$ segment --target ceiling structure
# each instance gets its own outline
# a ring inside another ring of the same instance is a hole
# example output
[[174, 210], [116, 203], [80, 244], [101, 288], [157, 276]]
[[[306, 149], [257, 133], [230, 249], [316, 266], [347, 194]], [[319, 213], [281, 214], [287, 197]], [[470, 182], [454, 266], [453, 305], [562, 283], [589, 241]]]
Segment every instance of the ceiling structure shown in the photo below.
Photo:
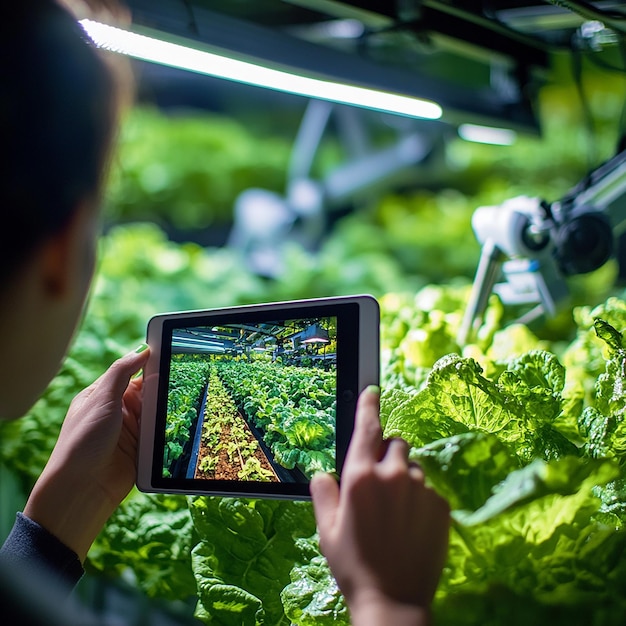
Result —
[[304, 344], [319, 344], [328, 343], [331, 338], [329, 330], [332, 326], [328, 318], [269, 322], [254, 324], [233, 323], [226, 326], [194, 327], [174, 330], [172, 336], [172, 353], [215, 353], [220, 354], [238, 351], [239, 353], [253, 349], [273, 349], [280, 345], [284, 347], [288, 345], [294, 350]]
[[[468, 121], [537, 131], [538, 125], [533, 106], [538, 89], [549, 77], [552, 53], [571, 51], [573, 40], [590, 48], [613, 44], [626, 32], [626, 13], [619, 2], [580, 2], [556, 0], [542, 2], [483, 0], [128, 0], [135, 24], [208, 45], [242, 58], [258, 59], [272, 66], [297, 68], [314, 75], [433, 100], [444, 108], [443, 121], [456, 124]], [[583, 24], [596, 24], [581, 34]]]

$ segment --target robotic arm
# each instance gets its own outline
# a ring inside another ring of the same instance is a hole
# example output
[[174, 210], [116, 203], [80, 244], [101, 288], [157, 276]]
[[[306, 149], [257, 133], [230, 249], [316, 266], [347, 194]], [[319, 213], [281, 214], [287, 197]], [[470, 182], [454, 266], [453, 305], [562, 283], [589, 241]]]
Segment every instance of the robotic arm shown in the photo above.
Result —
[[[251, 270], [260, 275], [275, 278], [284, 271], [283, 247], [287, 241], [297, 241], [312, 250], [323, 234], [328, 213], [333, 209], [354, 201], [370, 199], [382, 190], [414, 180], [415, 168], [433, 154], [436, 142], [424, 128], [424, 124], [403, 118], [396, 128], [392, 127], [393, 141], [383, 147], [370, 145], [371, 131], [368, 120], [373, 113], [321, 100], [311, 100], [308, 104], [295, 141], [288, 170], [285, 194], [280, 194], [262, 189], [247, 189], [237, 198], [234, 209], [234, 222], [228, 244], [241, 252]], [[347, 153], [347, 159], [320, 179], [313, 178], [312, 169], [322, 139], [330, 124], [334, 117], [340, 141]]]
[[497, 293], [505, 305], [529, 305], [530, 309], [519, 321], [526, 323], [543, 315], [553, 315], [569, 296], [565, 277], [590, 272], [604, 265], [614, 253], [614, 239], [626, 230], [626, 151], [622, 151], [594, 171], [559, 200], [550, 204], [537, 198], [522, 196], [508, 200], [499, 206], [478, 207], [473, 216], [472, 226], [482, 250], [472, 290], [458, 338], [459, 346], [468, 342], [481, 322], [491, 293]]

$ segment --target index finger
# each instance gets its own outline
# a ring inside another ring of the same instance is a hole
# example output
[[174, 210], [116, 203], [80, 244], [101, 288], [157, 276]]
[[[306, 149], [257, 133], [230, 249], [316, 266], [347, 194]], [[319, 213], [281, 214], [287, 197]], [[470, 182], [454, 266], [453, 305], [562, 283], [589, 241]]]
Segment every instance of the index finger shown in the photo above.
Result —
[[351, 463], [356, 459], [377, 461], [383, 440], [379, 414], [379, 392], [377, 388], [367, 387], [360, 395], [357, 404], [354, 429], [346, 457], [346, 463]]

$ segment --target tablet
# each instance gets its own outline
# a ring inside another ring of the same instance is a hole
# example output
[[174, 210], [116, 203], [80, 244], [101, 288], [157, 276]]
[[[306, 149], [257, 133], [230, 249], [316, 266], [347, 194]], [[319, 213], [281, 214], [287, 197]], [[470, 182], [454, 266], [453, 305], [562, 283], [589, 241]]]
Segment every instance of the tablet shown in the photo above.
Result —
[[379, 307], [373, 296], [361, 295], [261, 304], [220, 309], [168, 313], [155, 316], [148, 323], [147, 342], [152, 351], [144, 369], [143, 402], [139, 433], [137, 486], [143, 491], [153, 492], [309, 499], [309, 480], [318, 471], [340, 474], [353, 428], [357, 396], [367, 385], [379, 383]]

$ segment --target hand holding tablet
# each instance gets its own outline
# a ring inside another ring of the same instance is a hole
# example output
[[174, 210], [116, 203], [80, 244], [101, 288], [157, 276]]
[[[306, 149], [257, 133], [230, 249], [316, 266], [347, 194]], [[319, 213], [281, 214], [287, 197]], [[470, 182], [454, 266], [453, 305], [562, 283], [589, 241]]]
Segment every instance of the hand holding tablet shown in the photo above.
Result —
[[147, 339], [152, 352], [144, 370], [144, 396], [140, 429], [137, 486], [144, 491], [153, 492], [231, 495], [282, 498], [310, 498], [309, 480], [318, 470], [340, 474], [353, 427], [357, 396], [366, 386], [379, 382], [379, 312], [377, 302], [371, 296], [349, 296], [157, 315], [149, 321]]

